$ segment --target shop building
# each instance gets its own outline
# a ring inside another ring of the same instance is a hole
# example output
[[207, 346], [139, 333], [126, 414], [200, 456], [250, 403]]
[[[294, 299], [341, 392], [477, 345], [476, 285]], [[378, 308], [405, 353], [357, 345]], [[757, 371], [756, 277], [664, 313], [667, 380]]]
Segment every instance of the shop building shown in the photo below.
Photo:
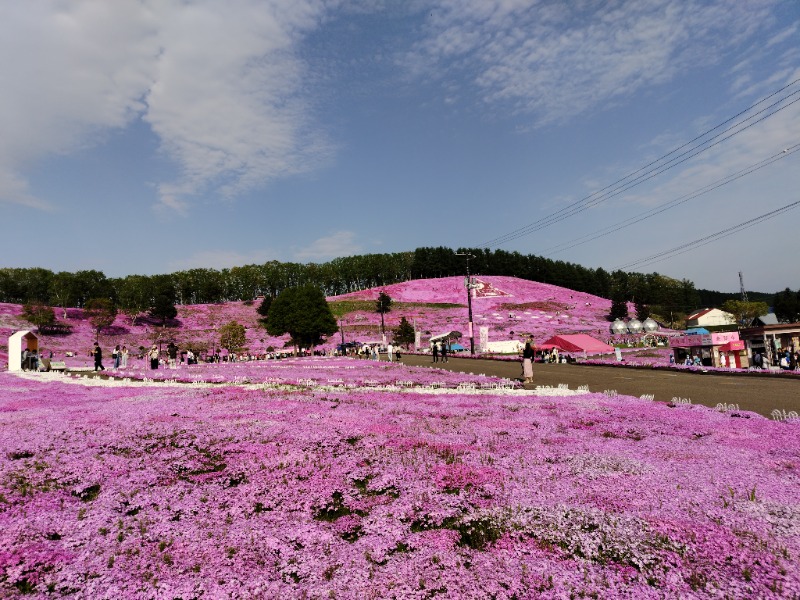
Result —
[[683, 364], [688, 356], [692, 358], [699, 357], [701, 365], [711, 367], [748, 368], [750, 363], [745, 342], [740, 339], [738, 332], [719, 332], [704, 334], [690, 334], [672, 337], [669, 341], [676, 364]]

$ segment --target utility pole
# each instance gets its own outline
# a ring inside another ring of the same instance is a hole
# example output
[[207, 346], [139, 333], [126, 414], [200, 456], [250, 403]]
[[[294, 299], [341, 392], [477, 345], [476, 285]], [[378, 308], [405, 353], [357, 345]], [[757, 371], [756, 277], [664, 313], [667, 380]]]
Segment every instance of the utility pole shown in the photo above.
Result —
[[743, 281], [743, 276], [741, 271], [739, 271], [740, 288], [741, 296], [743, 302], [748, 302], [748, 300], [746, 292]]
[[469, 263], [470, 258], [475, 258], [475, 256], [469, 253], [455, 253], [456, 256], [464, 256], [466, 259], [466, 271], [465, 286], [467, 290], [468, 304], [468, 331], [470, 339], [470, 354], [475, 355], [474, 344], [473, 320], [471, 298], [472, 290], [474, 287], [470, 274]]

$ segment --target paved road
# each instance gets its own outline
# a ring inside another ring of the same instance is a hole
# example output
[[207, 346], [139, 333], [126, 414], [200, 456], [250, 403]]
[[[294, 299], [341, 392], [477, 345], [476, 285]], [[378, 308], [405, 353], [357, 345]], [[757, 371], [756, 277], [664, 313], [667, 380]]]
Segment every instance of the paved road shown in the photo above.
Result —
[[[707, 374], [665, 370], [641, 369], [627, 367], [597, 366], [574, 364], [544, 364], [536, 363], [534, 367], [534, 385], [556, 386], [566, 383], [571, 390], [586, 384], [591, 392], [615, 390], [620, 394], [635, 396], [654, 394], [655, 400], [667, 402], [676, 397], [691, 399], [692, 403], [714, 407], [719, 403], [738, 404], [740, 409], [752, 411], [769, 417], [774, 409], [800, 412], [800, 378], [784, 378], [780, 376], [752, 376]], [[437, 367], [460, 372], [479, 373], [521, 380], [521, 367], [519, 363], [465, 358], [449, 358], [448, 363], [436, 363]], [[403, 355], [402, 362], [409, 365], [434, 367], [429, 356], [413, 355]]]

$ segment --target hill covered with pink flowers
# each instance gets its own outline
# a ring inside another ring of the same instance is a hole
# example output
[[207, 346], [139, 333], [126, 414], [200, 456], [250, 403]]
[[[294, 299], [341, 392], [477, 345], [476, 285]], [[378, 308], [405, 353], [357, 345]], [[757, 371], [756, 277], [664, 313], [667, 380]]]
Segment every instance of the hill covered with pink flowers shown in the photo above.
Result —
[[[540, 342], [555, 334], [586, 333], [599, 337], [607, 336], [610, 301], [593, 295], [551, 285], [510, 277], [476, 277], [478, 288], [473, 292], [472, 305], [476, 338], [480, 327], [487, 327], [490, 341], [518, 339], [531, 335]], [[375, 310], [375, 302], [381, 292], [388, 294], [392, 300], [391, 311], [384, 315], [387, 332], [397, 327], [403, 316], [426, 336], [452, 330], [467, 332], [468, 313], [466, 288], [462, 277], [415, 280], [328, 298], [340, 326], [340, 332], [329, 339], [324, 349], [343, 341], [369, 341], [381, 339], [381, 317]], [[107, 354], [116, 344], [125, 345], [134, 352], [155, 343], [175, 342], [183, 349], [190, 347], [203, 351], [219, 346], [218, 328], [231, 321], [237, 321], [246, 327], [247, 351], [260, 354], [270, 348], [281, 349], [288, 343], [288, 337], [271, 337], [259, 323], [256, 301], [178, 306], [178, 316], [165, 326], [145, 317], [134, 320], [120, 313], [112, 326], [101, 331], [99, 340]], [[81, 309], [56, 310], [59, 321], [71, 327], [71, 334], [42, 335], [40, 344], [44, 352], [53, 351], [56, 358], [63, 359], [69, 352], [75, 356], [68, 361], [76, 365], [87, 365], [95, 334]], [[21, 317], [22, 307], [14, 304], [0, 304], [0, 360], [7, 361], [7, 339], [15, 331], [33, 327]]]

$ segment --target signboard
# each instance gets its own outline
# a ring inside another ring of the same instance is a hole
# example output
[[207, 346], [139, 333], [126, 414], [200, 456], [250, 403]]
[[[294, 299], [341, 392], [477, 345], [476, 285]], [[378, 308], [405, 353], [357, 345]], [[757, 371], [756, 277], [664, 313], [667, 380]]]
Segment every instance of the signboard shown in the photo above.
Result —
[[615, 353], [617, 361], [620, 362], [622, 361], [622, 357], [621, 350], [620, 348], [615, 348]]
[[414, 342], [415, 350], [419, 349], [421, 346], [421, 332], [416, 330], [415, 335], [415, 340]]
[[670, 347], [685, 347], [708, 346], [719, 346], [730, 342], [739, 341], [739, 336], [738, 332], [720, 332], [722, 333], [701, 334], [697, 334], [678, 336], [670, 338]]
[[513, 295], [495, 287], [490, 283], [474, 277], [471, 286], [474, 291], [474, 298], [490, 298], [507, 296], [511, 296]]
[[489, 332], [489, 328], [485, 326], [481, 326], [479, 329], [479, 348], [481, 352], [485, 352], [488, 345]]

